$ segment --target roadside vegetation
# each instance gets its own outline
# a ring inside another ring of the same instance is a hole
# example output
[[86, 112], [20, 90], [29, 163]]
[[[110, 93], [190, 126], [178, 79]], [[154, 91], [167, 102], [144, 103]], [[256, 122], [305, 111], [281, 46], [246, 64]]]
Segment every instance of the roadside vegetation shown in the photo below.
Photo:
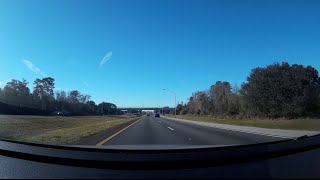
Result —
[[42, 116], [26, 118], [20, 118], [16, 116], [1, 117], [0, 122], [0, 135], [1, 139], [4, 139], [38, 143], [47, 144], [62, 145], [73, 144], [81, 138], [92, 135], [99, 132], [118, 126], [125, 123], [139, 119], [139, 117], [131, 116], [126, 116], [122, 115], [120, 116], [78, 117], [48, 117]]
[[218, 81], [209, 88], [210, 89], [194, 92], [186, 103], [180, 103], [177, 107], [177, 114], [182, 116], [177, 116], [188, 119], [229, 124], [246, 125], [261, 127], [297, 129], [319, 129], [320, 105], [320, 78], [317, 70], [313, 67], [294, 64], [292, 65], [285, 63], [276, 63], [263, 67], [254, 68], [247, 78], [247, 82], [243, 83], [240, 87], [236, 85], [232, 87], [229, 82]]
[[36, 79], [33, 83], [33, 90], [31, 91], [28, 86], [29, 82], [24, 79], [20, 80], [12, 79], [9, 83], [8, 81], [2, 90], [0, 87], [0, 114], [43, 115], [57, 115], [59, 111], [61, 114], [68, 115], [116, 115], [123, 114], [117, 108], [115, 104], [108, 102], [104, 102], [97, 104], [91, 100], [91, 96], [87, 94], [83, 94], [77, 90], [72, 90], [67, 92], [62, 90], [58, 91], [55, 91], [55, 79], [51, 77], [47, 77], [42, 79]]

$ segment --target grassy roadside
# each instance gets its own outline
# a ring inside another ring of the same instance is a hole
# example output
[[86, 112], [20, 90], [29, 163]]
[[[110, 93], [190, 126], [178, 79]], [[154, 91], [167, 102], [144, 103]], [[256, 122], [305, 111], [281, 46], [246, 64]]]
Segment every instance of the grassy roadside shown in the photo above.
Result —
[[109, 117], [105, 116], [106, 117], [60, 117], [54, 118], [50, 117], [32, 118], [18, 118], [0, 119], [0, 138], [14, 140], [31, 142], [49, 144], [53, 144], [57, 145], [62, 144], [71, 144], [76, 141], [83, 137], [89, 136], [104, 130], [135, 120], [139, 119], [139, 117], [127, 116], [119, 116], [117, 117], [113, 116]]
[[[241, 119], [233, 119], [229, 118], [223, 119], [211, 116], [204, 116], [184, 115], [177, 115], [176, 118], [198, 121], [215, 123], [224, 124], [235, 125], [248, 126], [266, 128], [277, 129], [298, 130], [306, 130], [319, 131], [320, 129], [320, 119], [303, 119], [283, 120], [284, 119], [273, 120], [267, 119], [263, 120]], [[175, 117], [172, 115], [166, 115], [169, 117]]]

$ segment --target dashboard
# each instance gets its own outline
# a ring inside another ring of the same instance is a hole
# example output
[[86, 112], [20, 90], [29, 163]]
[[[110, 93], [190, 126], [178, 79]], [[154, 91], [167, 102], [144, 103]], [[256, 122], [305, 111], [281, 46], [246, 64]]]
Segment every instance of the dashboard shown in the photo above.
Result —
[[195, 178], [199, 179], [214, 178], [320, 178], [320, 135], [305, 137], [281, 141], [248, 145], [221, 146], [217, 147], [205, 146], [201, 147], [165, 146], [106, 146], [103, 148], [99, 148], [87, 146], [78, 147], [70, 146], [56, 146], [4, 140], [0, 140], [0, 178], [104, 178], [137, 178], [141, 179], [176, 178]]

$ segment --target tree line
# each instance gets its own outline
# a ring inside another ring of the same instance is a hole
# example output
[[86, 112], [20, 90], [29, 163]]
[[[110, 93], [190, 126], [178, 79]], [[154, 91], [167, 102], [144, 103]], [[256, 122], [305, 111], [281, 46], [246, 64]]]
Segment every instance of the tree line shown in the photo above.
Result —
[[25, 79], [19, 80], [14, 79], [9, 82], [7, 82], [3, 89], [0, 89], [0, 113], [9, 114], [28, 114], [55, 115], [59, 112], [64, 114], [73, 115], [114, 115], [121, 114], [121, 111], [116, 108], [118, 107], [114, 104], [109, 102], [104, 102], [97, 104], [91, 100], [91, 96], [87, 94], [82, 94], [79, 90], [74, 90], [67, 92], [62, 90], [60, 91], [55, 91], [55, 79], [51, 77], [45, 77], [47, 78], [37, 79], [33, 82], [33, 92], [28, 87], [28, 83]]
[[229, 116], [237, 118], [268, 118], [272, 119], [279, 118], [285, 118], [290, 119], [294, 118], [315, 117], [320, 117], [320, 79], [317, 70], [310, 66], [306, 66], [295, 64], [291, 65], [286, 62], [270, 64], [265, 67], [259, 67], [252, 69], [250, 74], [247, 78], [247, 82], [242, 83], [241, 87], [235, 86], [231, 87], [229, 82], [218, 81], [207, 90], [203, 91], [199, 91], [192, 94], [187, 103], [182, 103], [177, 106], [177, 113], [182, 115], [187, 114], [202, 115], [225, 116]]

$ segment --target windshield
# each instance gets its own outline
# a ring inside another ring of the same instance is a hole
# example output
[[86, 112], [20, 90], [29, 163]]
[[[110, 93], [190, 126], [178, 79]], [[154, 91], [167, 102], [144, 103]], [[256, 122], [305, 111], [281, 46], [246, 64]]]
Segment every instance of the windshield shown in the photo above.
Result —
[[320, 1], [301, 1], [199, 0], [182, 1], [154, 0], [52, 0], [40, 1], [0, 0], [0, 139], [45, 144], [102, 147], [106, 148], [114, 146], [147, 148], [156, 147], [163, 149], [174, 147], [180, 148], [210, 146], [212, 147], [269, 142], [318, 134], [320, 129], [320, 81], [318, 72], [320, 67], [320, 23]]

